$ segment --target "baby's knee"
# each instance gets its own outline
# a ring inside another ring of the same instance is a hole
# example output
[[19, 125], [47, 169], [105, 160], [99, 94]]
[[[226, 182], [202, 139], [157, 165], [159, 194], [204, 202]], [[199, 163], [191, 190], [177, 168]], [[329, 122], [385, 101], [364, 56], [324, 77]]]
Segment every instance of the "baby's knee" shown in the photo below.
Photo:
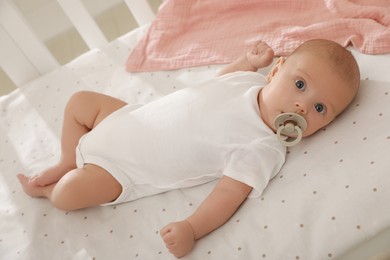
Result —
[[69, 98], [67, 106], [73, 106], [74, 104], [83, 103], [86, 101], [88, 101], [90, 98], [94, 93], [95, 92], [87, 91], [80, 91], [75, 93]]
[[70, 178], [62, 178], [56, 185], [53, 189], [51, 195], [50, 200], [53, 206], [61, 210], [68, 211], [72, 211], [83, 208], [82, 204], [80, 202], [82, 195], [77, 187], [77, 183], [76, 183]]
[[55, 208], [65, 211], [73, 211], [79, 209], [76, 204], [74, 199], [72, 199], [70, 195], [63, 191], [57, 191], [57, 192], [53, 194], [50, 201]]

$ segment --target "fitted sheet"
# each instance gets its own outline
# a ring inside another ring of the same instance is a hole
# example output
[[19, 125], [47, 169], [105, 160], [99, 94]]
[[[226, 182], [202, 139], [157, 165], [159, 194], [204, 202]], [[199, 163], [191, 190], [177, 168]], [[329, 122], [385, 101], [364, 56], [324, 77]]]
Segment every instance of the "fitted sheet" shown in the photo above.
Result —
[[[0, 259], [175, 259], [167, 250], [159, 235], [159, 230], [168, 223], [184, 218], [193, 212], [214, 186], [214, 182], [190, 188], [177, 190], [127, 203], [113, 206], [97, 207], [71, 212], [66, 212], [53, 208], [47, 200], [30, 198], [24, 194], [15, 175], [20, 172], [31, 175], [59, 160], [60, 136], [64, 106], [71, 95], [78, 90], [92, 90], [112, 95], [128, 102], [144, 104], [184, 87], [188, 81], [193, 82], [214, 76], [221, 65], [202, 66], [171, 71], [160, 71], [140, 73], [126, 73], [124, 66], [127, 57], [147, 28], [142, 27], [116, 40], [104, 49], [91, 51], [58, 69], [25, 85], [8, 95], [0, 98]], [[224, 226], [197, 242], [193, 252], [182, 259], [336, 259], [352, 247], [374, 236], [390, 226], [390, 209], [387, 204], [390, 193], [389, 169], [390, 135], [388, 124], [390, 117], [390, 76], [387, 71], [390, 61], [390, 55], [368, 56], [354, 51], [362, 72], [361, 90], [349, 109], [332, 124], [313, 136], [302, 141], [299, 145], [288, 150], [287, 161], [280, 173], [271, 182], [260, 198], [247, 200], [238, 211]]]

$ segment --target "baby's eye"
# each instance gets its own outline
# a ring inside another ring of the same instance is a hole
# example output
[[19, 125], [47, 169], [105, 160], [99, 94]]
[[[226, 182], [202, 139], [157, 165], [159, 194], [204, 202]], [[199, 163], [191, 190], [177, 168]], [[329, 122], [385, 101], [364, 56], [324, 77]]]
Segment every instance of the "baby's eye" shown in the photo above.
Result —
[[305, 82], [301, 80], [296, 80], [295, 83], [296, 87], [301, 90], [304, 90], [305, 86]]
[[322, 113], [326, 112], [325, 111], [325, 106], [323, 104], [319, 103], [318, 104], [314, 104], [316, 105], [314, 106], [317, 112]]

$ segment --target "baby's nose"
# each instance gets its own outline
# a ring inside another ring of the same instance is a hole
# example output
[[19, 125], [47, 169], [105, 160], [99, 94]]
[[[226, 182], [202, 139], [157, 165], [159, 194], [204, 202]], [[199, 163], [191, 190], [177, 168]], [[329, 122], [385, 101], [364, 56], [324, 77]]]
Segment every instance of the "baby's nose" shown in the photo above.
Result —
[[298, 113], [304, 115], [307, 113], [307, 106], [304, 104], [300, 102], [296, 102], [295, 105], [296, 109], [296, 113]]

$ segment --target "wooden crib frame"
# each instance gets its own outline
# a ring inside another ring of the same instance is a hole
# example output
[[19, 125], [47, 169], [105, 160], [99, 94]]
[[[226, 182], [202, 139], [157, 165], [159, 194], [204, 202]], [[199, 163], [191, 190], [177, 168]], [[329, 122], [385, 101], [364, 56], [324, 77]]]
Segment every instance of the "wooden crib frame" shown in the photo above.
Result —
[[[42, 41], [37, 36], [12, 0], [0, 0], [0, 65], [2, 69], [14, 83], [16, 86], [20, 86], [61, 66]], [[89, 49], [99, 48], [108, 44], [108, 41], [99, 27], [81, 0], [56, 0], [84, 41]], [[139, 26], [149, 23], [153, 20], [154, 14], [147, 0], [125, 0], [126, 4]]]

